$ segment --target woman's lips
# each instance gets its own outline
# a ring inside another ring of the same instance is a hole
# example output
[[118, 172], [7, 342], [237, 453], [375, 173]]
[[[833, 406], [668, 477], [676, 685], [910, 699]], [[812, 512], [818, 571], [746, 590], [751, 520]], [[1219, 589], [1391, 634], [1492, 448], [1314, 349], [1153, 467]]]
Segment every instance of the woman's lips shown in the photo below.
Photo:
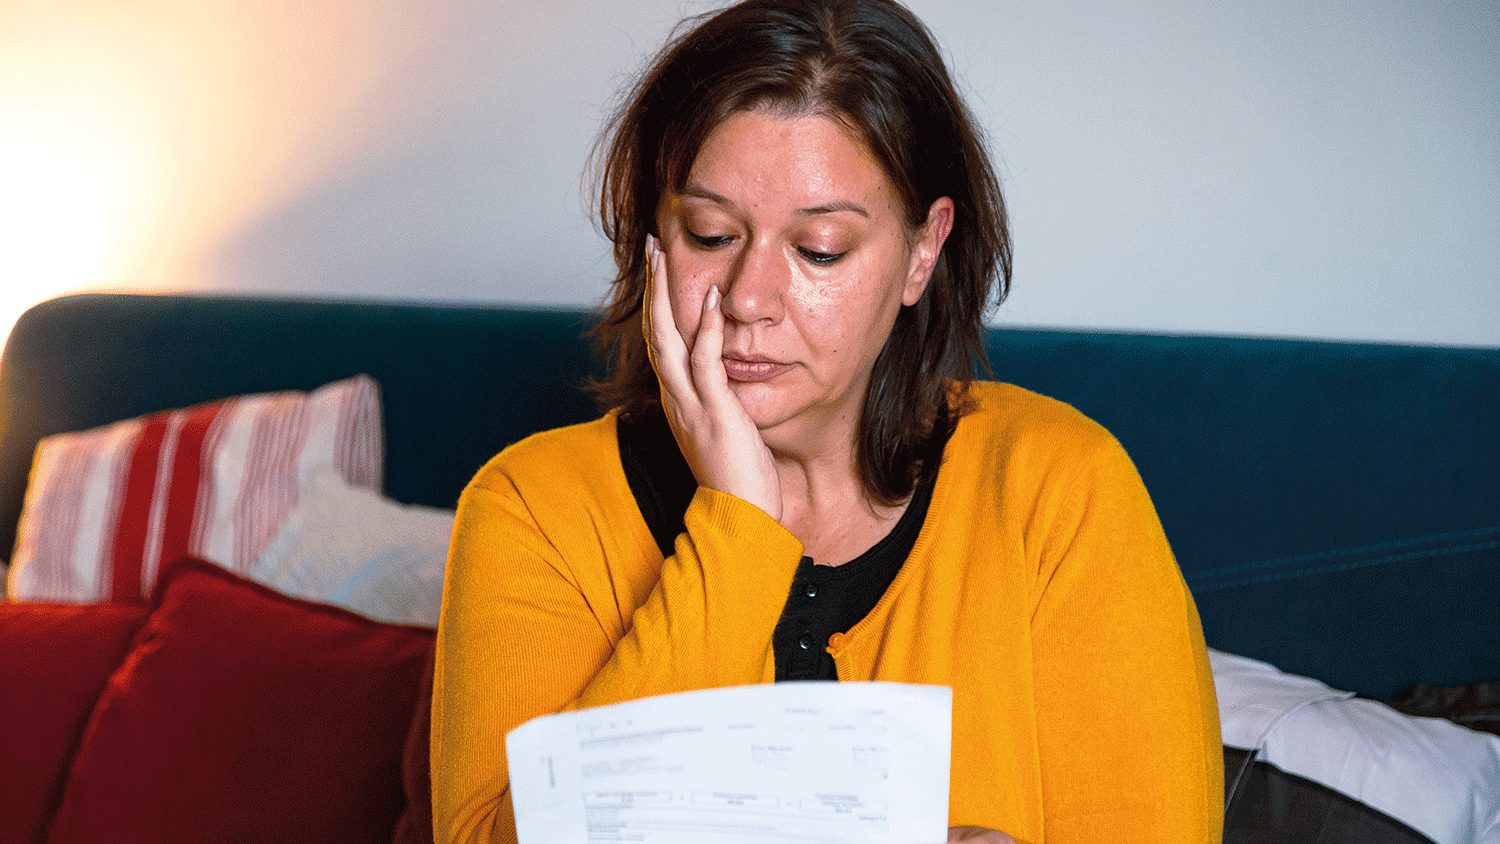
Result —
[[728, 380], [739, 382], [759, 382], [769, 380], [787, 369], [789, 365], [767, 360], [754, 360], [735, 358], [726, 356], [722, 358]]

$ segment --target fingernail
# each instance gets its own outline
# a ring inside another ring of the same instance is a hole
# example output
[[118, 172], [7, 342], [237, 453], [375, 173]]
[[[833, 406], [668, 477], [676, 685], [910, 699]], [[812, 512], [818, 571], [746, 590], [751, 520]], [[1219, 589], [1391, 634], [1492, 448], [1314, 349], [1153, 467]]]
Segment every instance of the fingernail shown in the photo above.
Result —
[[705, 312], [713, 311], [718, 306], [721, 294], [717, 286], [711, 286], [705, 297], [704, 306]]

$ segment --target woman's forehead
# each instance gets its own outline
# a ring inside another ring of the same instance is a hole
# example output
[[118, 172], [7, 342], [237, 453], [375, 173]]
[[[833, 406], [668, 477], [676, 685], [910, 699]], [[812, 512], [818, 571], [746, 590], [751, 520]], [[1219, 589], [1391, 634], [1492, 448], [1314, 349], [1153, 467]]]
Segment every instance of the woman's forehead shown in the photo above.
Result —
[[849, 213], [870, 217], [895, 200], [895, 188], [866, 144], [842, 122], [817, 114], [787, 114], [762, 110], [733, 113], [711, 131], [695, 157], [685, 183], [677, 193], [682, 197], [741, 211], [750, 211], [750, 206], [772, 204], [785, 211], [807, 215]]

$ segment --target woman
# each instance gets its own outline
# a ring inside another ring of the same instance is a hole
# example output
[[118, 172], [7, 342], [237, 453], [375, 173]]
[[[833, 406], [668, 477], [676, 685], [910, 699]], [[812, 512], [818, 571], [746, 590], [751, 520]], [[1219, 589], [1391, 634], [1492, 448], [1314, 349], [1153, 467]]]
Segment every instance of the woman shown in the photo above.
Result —
[[923, 24], [892, 0], [751, 0], [708, 17], [664, 50], [617, 118], [603, 161], [601, 212], [620, 269], [600, 332], [615, 366], [602, 391], [614, 409], [596, 422], [535, 436], [504, 451], [475, 476], [460, 504], [440, 628], [433, 730], [434, 811], [439, 841], [514, 840], [503, 746], [505, 731], [539, 714], [684, 690], [802, 678], [935, 683], [954, 687], [950, 841], [1217, 841], [1223, 776], [1213, 690], [1196, 612], [1135, 469], [1109, 434], [1064, 405], [1010, 386], [969, 381], [982, 356], [984, 309], [1008, 288], [1010, 265], [1003, 204], [980, 139]]

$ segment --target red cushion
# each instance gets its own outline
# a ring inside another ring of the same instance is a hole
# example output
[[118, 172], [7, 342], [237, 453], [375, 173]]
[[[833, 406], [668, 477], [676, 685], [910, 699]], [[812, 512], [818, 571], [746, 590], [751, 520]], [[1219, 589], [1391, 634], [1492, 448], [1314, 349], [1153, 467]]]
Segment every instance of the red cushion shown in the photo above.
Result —
[[417, 705], [405, 746], [402, 774], [406, 805], [397, 821], [392, 844], [434, 844], [434, 832], [432, 812], [430, 768], [430, 728], [434, 665], [433, 657], [429, 657], [424, 667], [417, 698]]
[[45, 840], [46, 826], [60, 805], [69, 761], [77, 749], [90, 714], [109, 677], [128, 652], [131, 640], [147, 617], [146, 607], [121, 605], [80, 606], [30, 603], [26, 604], [0, 604], [0, 820], [0, 844], [33, 844]]
[[402, 803], [401, 763], [423, 664], [433, 644], [431, 629], [377, 623], [337, 608], [290, 598], [207, 563], [185, 560], [167, 567], [153, 596], [154, 609], [129, 656], [109, 682], [88, 725], [49, 839], [53, 842], [294, 841], [389, 842]]

